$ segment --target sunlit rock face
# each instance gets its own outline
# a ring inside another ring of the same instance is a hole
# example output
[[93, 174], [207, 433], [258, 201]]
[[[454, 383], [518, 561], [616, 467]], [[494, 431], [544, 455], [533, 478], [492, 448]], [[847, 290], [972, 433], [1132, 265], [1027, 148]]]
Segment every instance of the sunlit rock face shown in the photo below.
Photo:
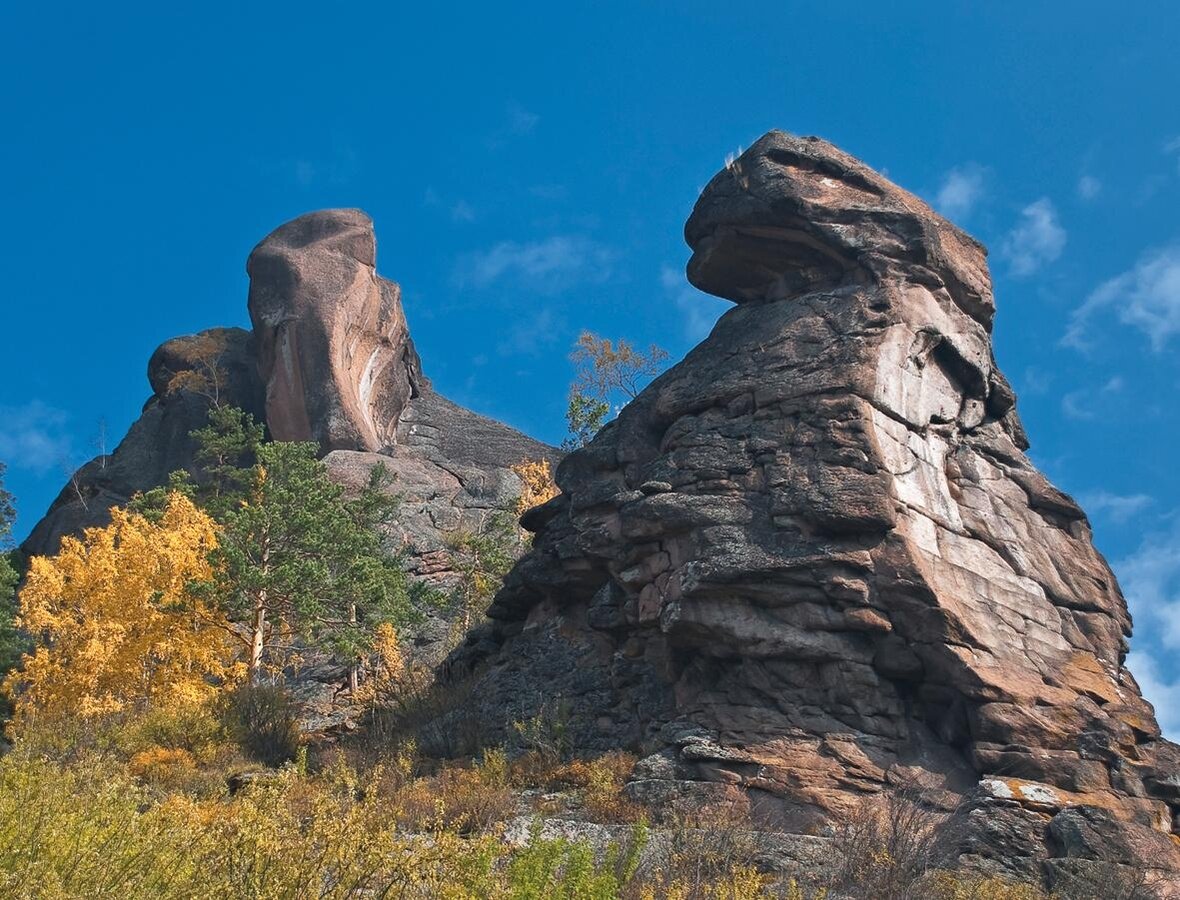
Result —
[[371, 219], [360, 209], [310, 212], [276, 229], [253, 250], [246, 266], [250, 277], [249, 310], [257, 341], [260, 374], [266, 386], [266, 419], [276, 440], [316, 440], [327, 450], [343, 449], [380, 451], [393, 445], [399, 415], [421, 385], [420, 363], [409, 335], [397, 285], [376, 275], [376, 242]]
[[1180, 868], [1172, 829], [1180, 804], [1177, 748], [1161, 740], [1154, 715], [1123, 663], [1131, 624], [1115, 578], [1095, 548], [1084, 512], [1033, 467], [1011, 389], [996, 365], [990, 337], [995, 306], [983, 247], [920, 201], [825, 141], [771, 132], [710, 181], [686, 225], [692, 284], [737, 304], [684, 360], [656, 380], [585, 448], [565, 459], [557, 473], [562, 495], [525, 517], [536, 533], [534, 550], [518, 564], [492, 606], [493, 623], [450, 660], [452, 677], [475, 677], [484, 730], [510, 735], [502, 709], [518, 720], [563, 706], [577, 747], [591, 751], [626, 745], [644, 754], [631, 789], [650, 798], [691, 791], [749, 797], [799, 829], [815, 829], [867, 795], [916, 779], [930, 802], [950, 809], [970, 802], [981, 820], [1015, 823], [1032, 835], [1018, 860], [985, 839], [963, 845], [965, 855], [999, 858], [1012, 871], [1035, 870], [1062, 847], [1044, 836], [1065, 807], [1098, 808], [1108, 828], [1135, 835], [1160, 869]]

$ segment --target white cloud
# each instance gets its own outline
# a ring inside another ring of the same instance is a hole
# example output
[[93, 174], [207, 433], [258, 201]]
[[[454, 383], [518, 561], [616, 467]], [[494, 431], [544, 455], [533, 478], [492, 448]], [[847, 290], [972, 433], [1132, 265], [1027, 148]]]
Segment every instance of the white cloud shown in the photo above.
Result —
[[1079, 501], [1084, 509], [1091, 513], [1102, 515], [1119, 524], [1125, 523], [1152, 503], [1152, 498], [1145, 494], [1118, 495], [1104, 490], [1100, 490], [1079, 495]]
[[1076, 420], [1090, 420], [1096, 418], [1096, 413], [1084, 402], [1091, 392], [1084, 390], [1076, 390], [1063, 395], [1061, 402], [1062, 413], [1068, 418]]
[[1098, 196], [1102, 189], [1102, 183], [1096, 178], [1090, 175], [1082, 175], [1079, 179], [1077, 187], [1077, 191], [1080, 198], [1087, 201], [1092, 200]]
[[697, 290], [689, 284], [681, 271], [670, 266], [664, 266], [661, 271], [661, 284], [666, 292], [673, 300], [683, 317], [684, 336], [695, 344], [707, 337], [719, 317], [726, 310], [718, 304], [730, 305], [727, 302]]
[[1180, 173], [1180, 137], [1179, 135], [1165, 144], [1164, 152], [1170, 154], [1175, 154], [1177, 158], [1177, 169]]
[[1101, 284], [1072, 314], [1061, 343], [1081, 349], [1088, 347], [1087, 331], [1094, 316], [1102, 310], [1113, 307], [1120, 322], [1137, 328], [1147, 335], [1154, 350], [1162, 350], [1172, 336], [1180, 332], [1180, 243], [1148, 252], [1129, 270]]
[[502, 280], [509, 280], [522, 287], [539, 292], [553, 292], [582, 281], [601, 282], [609, 278], [616, 254], [612, 250], [585, 237], [568, 235], [556, 235], [540, 241], [519, 243], [511, 241], [501, 242], [486, 250], [469, 254], [461, 261], [456, 273], [456, 280], [460, 287], [486, 288]]
[[[1172, 517], [1168, 528], [1147, 535], [1135, 552], [1113, 564], [1135, 623], [1134, 651], [1128, 655], [1128, 664], [1139, 682], [1144, 694], [1154, 705], [1162, 727], [1174, 740], [1180, 733], [1180, 671], [1174, 665], [1180, 657], [1180, 515]], [[1140, 641], [1149, 634], [1151, 650]]]
[[1030, 275], [1046, 264], [1051, 263], [1059, 257], [1066, 244], [1066, 232], [1059, 223], [1056, 210], [1048, 198], [1041, 198], [1023, 208], [1019, 221], [1001, 243], [1001, 251], [1008, 260], [1013, 274], [1019, 277]]
[[451, 207], [451, 215], [452, 221], [466, 223], [474, 222], [476, 218], [474, 209], [466, 201], [460, 200]]
[[508, 130], [514, 134], [526, 134], [532, 132], [540, 120], [540, 116], [527, 110], [517, 104], [510, 104], [508, 111]]
[[937, 210], [949, 219], [960, 220], [968, 217], [984, 194], [984, 169], [979, 165], [972, 163], [951, 170], [946, 174], [937, 193], [934, 204]]
[[41, 474], [70, 465], [73, 450], [71, 437], [66, 430], [68, 414], [35, 400], [20, 407], [0, 407], [0, 419], [4, 424], [0, 432], [0, 458], [14, 468], [23, 468]]
[[505, 338], [497, 346], [497, 352], [502, 356], [536, 355], [542, 347], [552, 344], [557, 338], [558, 322], [553, 310], [546, 307], [525, 318], [516, 321]]
[[1180, 679], [1169, 680], [1161, 673], [1158, 661], [1148, 654], [1140, 651], [1132, 651], [1127, 655], [1126, 664], [1136, 679], [1145, 698], [1154, 706], [1158, 722], [1165, 736], [1173, 740], [1180, 738]]
[[540, 116], [513, 102], [506, 108], [506, 115], [502, 125], [485, 139], [486, 146], [490, 149], [497, 150], [504, 148], [514, 139], [526, 136], [534, 131], [540, 120]]
[[1029, 366], [1025, 371], [1020, 386], [1020, 393], [1031, 396], [1037, 396], [1046, 394], [1053, 383], [1053, 374], [1036, 367]]
[[1175, 517], [1168, 530], [1148, 534], [1133, 554], [1113, 564], [1140, 633], [1149, 630], [1168, 651], [1180, 651], [1180, 517]]
[[1068, 418], [1080, 420], [1089, 420], [1097, 417], [1095, 406], [1110, 406], [1109, 401], [1103, 399], [1122, 390], [1126, 383], [1122, 376], [1116, 375], [1111, 377], [1097, 389], [1083, 388], [1069, 392], [1062, 397], [1061, 405], [1063, 414]]
[[568, 190], [565, 185], [557, 184], [538, 184], [528, 188], [529, 194], [541, 200], [554, 201], [564, 200], [568, 195]]

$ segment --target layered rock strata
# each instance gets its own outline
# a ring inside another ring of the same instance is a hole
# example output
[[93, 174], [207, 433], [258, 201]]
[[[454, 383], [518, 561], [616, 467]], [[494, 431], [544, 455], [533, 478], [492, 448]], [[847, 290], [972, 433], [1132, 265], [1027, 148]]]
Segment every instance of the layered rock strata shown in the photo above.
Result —
[[[1011, 387], [996, 365], [991, 336], [994, 306], [985, 248], [917, 199], [825, 141], [771, 132], [710, 181], [686, 225], [691, 283], [735, 303], [705, 341], [655, 381], [589, 444], [560, 464], [560, 496], [525, 515], [536, 544], [510, 575], [491, 608], [492, 625], [474, 634], [449, 662], [450, 678], [472, 678], [484, 735], [512, 737], [511, 721], [559, 716], [575, 748], [589, 753], [622, 746], [644, 753], [631, 786], [642, 797], [725, 796], [751, 800], [797, 830], [818, 830], [868, 796], [914, 782], [930, 802], [978, 824], [961, 852], [1000, 869], [1043, 871], [1049, 859], [1072, 856], [1062, 835], [1097, 829], [1132, 857], [1164, 871], [1179, 871], [1180, 752], [1164, 739], [1125, 662], [1131, 622], [1114, 576], [1095, 548], [1084, 512], [1033, 467]], [[1000, 847], [1002, 833], [1017, 834], [1018, 854]]]

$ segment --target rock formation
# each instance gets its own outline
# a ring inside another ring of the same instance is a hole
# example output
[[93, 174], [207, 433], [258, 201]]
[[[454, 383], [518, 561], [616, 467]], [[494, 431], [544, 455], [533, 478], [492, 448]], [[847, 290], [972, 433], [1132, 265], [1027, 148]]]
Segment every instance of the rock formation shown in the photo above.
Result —
[[397, 284], [375, 275], [376, 245], [371, 220], [358, 209], [305, 215], [276, 229], [252, 251], [246, 267], [251, 279], [248, 306], [258, 346], [259, 372], [266, 386], [266, 421], [275, 440], [291, 441], [317, 440], [326, 450], [345, 449], [380, 451], [394, 445], [397, 422], [408, 401], [419, 392], [422, 379], [419, 360], [409, 335]]
[[1166, 741], [1124, 662], [1131, 623], [1115, 578], [1093, 544], [1085, 513], [1032, 466], [1012, 390], [995, 363], [990, 335], [995, 306], [983, 247], [920, 201], [823, 140], [771, 132], [711, 180], [686, 225], [691, 283], [737, 304], [683, 361], [657, 379], [586, 447], [566, 458], [556, 473], [562, 494], [523, 519], [537, 537], [492, 604], [492, 624], [474, 633], [449, 662], [450, 678], [472, 678], [483, 732], [511, 739], [513, 720], [561, 715], [574, 747], [589, 752], [628, 746], [643, 754], [630, 789], [643, 797], [724, 796], [752, 801], [794, 829], [815, 831], [863, 798], [911, 781], [934, 803], [968, 821], [961, 852], [987, 868], [1048, 873], [1099, 852], [1180, 873], [1180, 749]]
[[196, 446], [189, 432], [204, 425], [210, 404], [216, 401], [239, 407], [263, 420], [263, 386], [258, 376], [251, 333], [237, 328], [217, 328], [167, 341], [152, 354], [148, 364], [148, 378], [154, 394], [145, 402], [142, 414], [113, 452], [90, 461], [73, 474], [46, 514], [33, 529], [21, 548], [28, 555], [55, 553], [63, 535], [77, 535], [86, 527], [107, 524], [110, 507], [125, 504], [134, 494], [166, 483], [171, 472], [192, 467]]
[[423, 374], [407, 327], [398, 285], [375, 274], [376, 244], [371, 220], [360, 210], [330, 210], [306, 214], [276, 229], [249, 255], [249, 308], [254, 330], [216, 329], [166, 342], [152, 356], [147, 371], [153, 392], [142, 415], [112, 454], [92, 461], [77, 472], [22, 547], [29, 554], [54, 552], [62, 536], [105, 521], [110, 506], [125, 503], [133, 494], [167, 482], [170, 471], [192, 468], [195, 446], [188, 433], [204, 424], [212, 402], [238, 406], [254, 414], [275, 440], [314, 440], [322, 445], [330, 473], [344, 483], [360, 483], [375, 463], [382, 461], [395, 477], [395, 487], [402, 499], [399, 540], [411, 548], [410, 566], [415, 573], [439, 581], [450, 575], [444, 536], [456, 528], [476, 528], [491, 512], [511, 506], [522, 486], [510, 467], [525, 459], [559, 459], [557, 451], [504, 425], [460, 407], [435, 392]]

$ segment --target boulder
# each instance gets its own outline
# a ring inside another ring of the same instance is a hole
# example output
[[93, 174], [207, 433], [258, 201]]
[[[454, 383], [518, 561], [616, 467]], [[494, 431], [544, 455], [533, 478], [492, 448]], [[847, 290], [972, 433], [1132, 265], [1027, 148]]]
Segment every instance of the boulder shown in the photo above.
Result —
[[420, 363], [409, 334], [397, 284], [376, 275], [376, 242], [371, 219], [358, 209], [311, 212], [279, 227], [255, 247], [246, 265], [250, 278], [248, 307], [257, 343], [258, 367], [266, 388], [266, 421], [276, 441], [318, 441], [325, 451], [340, 449], [380, 452], [394, 444], [398, 420], [408, 401], [418, 393], [422, 380]]

